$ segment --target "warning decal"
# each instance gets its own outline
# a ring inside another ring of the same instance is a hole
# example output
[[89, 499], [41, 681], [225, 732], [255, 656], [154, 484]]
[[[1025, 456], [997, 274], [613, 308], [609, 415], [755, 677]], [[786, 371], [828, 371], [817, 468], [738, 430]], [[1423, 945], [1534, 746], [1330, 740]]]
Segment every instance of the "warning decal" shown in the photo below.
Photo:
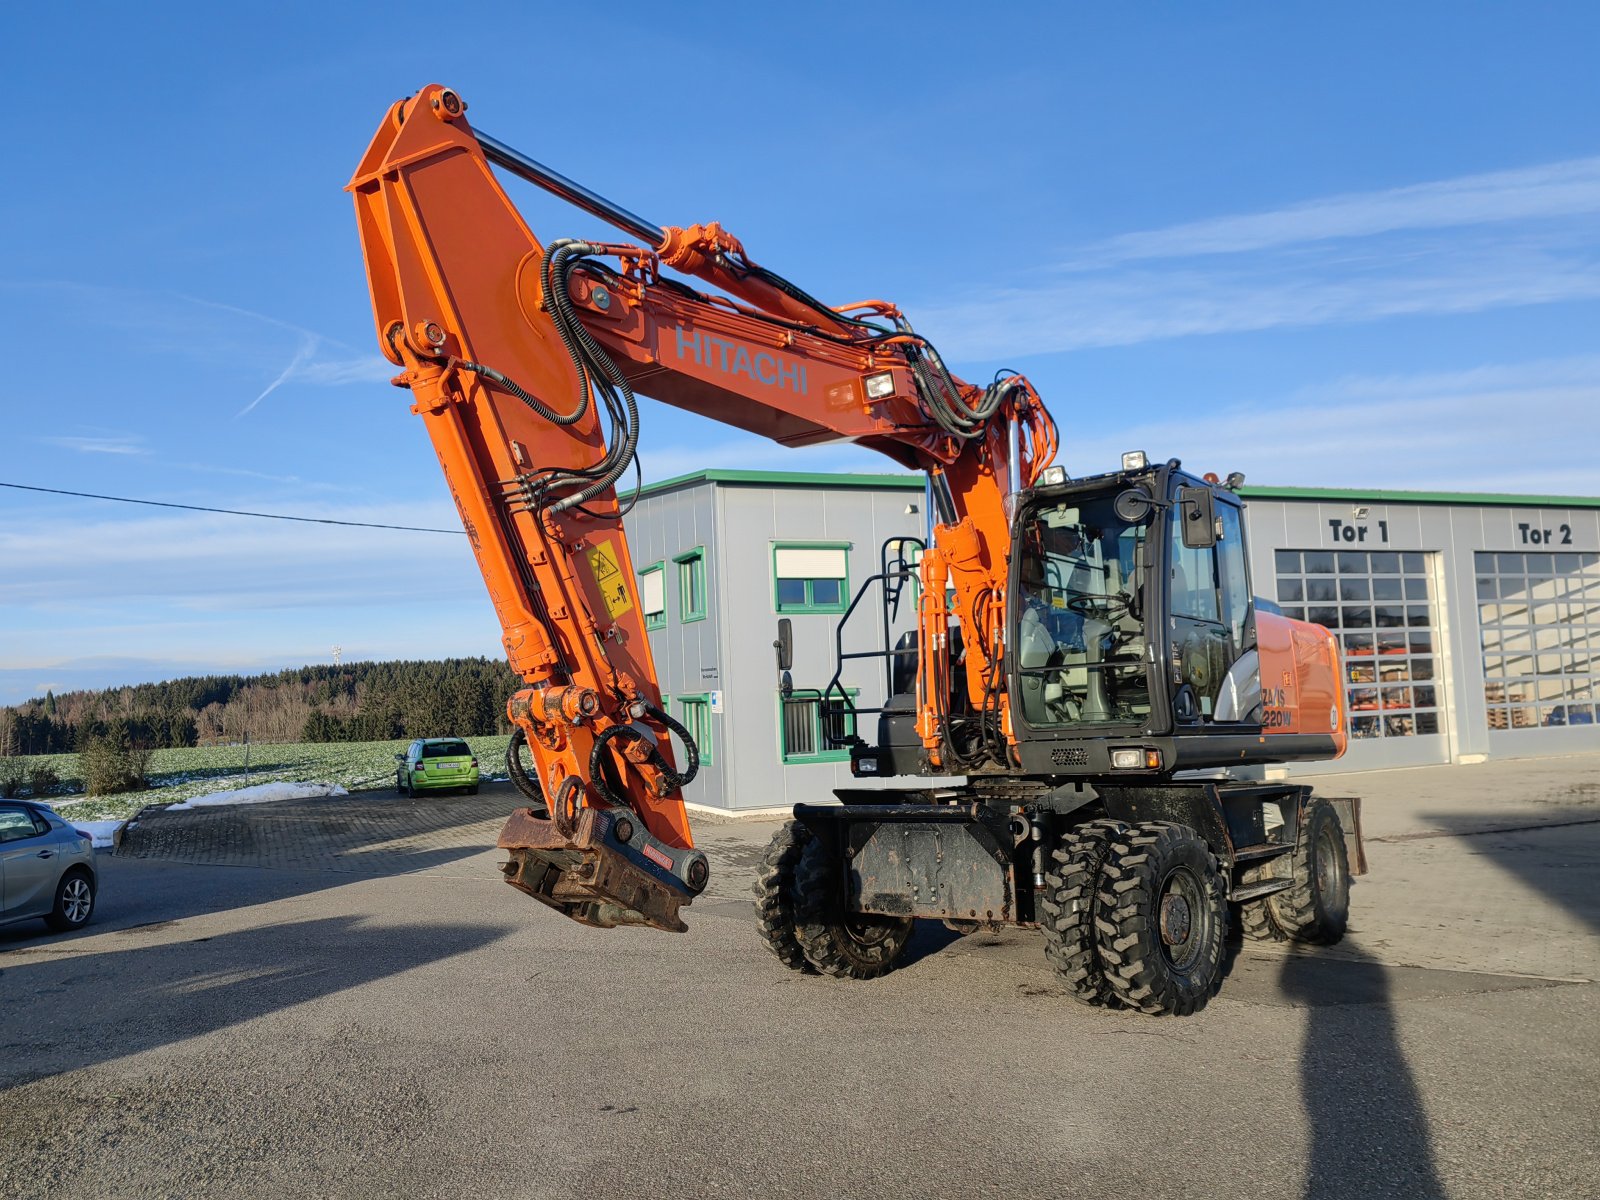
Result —
[[619, 560], [612, 540], [607, 538], [585, 549], [585, 556], [607, 612], [612, 619], [616, 620], [634, 607], [629, 597], [625, 579], [619, 565]]

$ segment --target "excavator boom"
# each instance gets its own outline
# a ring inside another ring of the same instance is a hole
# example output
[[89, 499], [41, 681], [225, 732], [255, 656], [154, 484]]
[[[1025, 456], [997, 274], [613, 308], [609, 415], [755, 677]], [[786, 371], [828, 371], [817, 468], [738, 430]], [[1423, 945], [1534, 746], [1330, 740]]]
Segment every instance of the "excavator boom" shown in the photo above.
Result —
[[[531, 802], [506, 823], [507, 881], [578, 921], [601, 926], [640, 924], [681, 931], [680, 909], [706, 886], [708, 866], [692, 842], [681, 791], [698, 766], [693, 739], [662, 707], [617, 491], [634, 469], [639, 393], [793, 446], [849, 439], [932, 476], [940, 536], [923, 557], [919, 646], [942, 646], [955, 619], [967, 630], [963, 668], [972, 704], [989, 705], [1010, 737], [1005, 698], [993, 692], [1003, 645], [1011, 494], [1036, 480], [1055, 452], [1055, 427], [1028, 381], [1006, 373], [984, 388], [955, 379], [893, 306], [879, 301], [832, 309], [749, 258], [739, 241], [716, 224], [659, 228], [469, 126], [465, 104], [453, 90], [434, 84], [391, 107], [351, 181], [379, 343], [427, 428], [498, 616], [509, 661], [526, 685], [510, 699], [514, 777]], [[499, 183], [494, 166], [534, 183], [616, 226], [638, 243], [539, 242]], [[946, 663], [922, 653], [918, 731], [932, 767], [948, 754]], [[699, 281], [702, 291], [670, 277], [669, 270]], [[525, 745], [534, 765], [518, 766]]]

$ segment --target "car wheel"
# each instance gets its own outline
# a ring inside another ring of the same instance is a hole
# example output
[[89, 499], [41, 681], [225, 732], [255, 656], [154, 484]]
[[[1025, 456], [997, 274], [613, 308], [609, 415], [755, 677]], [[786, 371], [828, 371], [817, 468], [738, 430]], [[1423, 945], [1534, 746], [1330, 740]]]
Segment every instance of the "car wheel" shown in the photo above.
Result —
[[475, 795], [479, 794], [479, 785], [475, 784], [470, 786], [466, 789], [468, 795]]
[[396, 792], [401, 795], [404, 795], [406, 790], [402, 772], [397, 772], [396, 779]]
[[53, 911], [44, 919], [49, 928], [57, 932], [66, 932], [80, 928], [88, 922], [92, 914], [95, 901], [95, 887], [92, 877], [84, 871], [76, 869], [66, 872], [58, 884]]
[[413, 784], [409, 773], [406, 773], [402, 786], [402, 794], [409, 798], [415, 798], [416, 794], [416, 790]]

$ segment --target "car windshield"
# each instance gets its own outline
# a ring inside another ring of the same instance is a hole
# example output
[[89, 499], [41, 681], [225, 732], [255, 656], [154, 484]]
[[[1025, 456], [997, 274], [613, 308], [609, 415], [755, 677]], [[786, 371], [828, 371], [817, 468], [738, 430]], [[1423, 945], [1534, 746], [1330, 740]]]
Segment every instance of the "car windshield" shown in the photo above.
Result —
[[426, 758], [467, 756], [471, 753], [465, 742], [457, 740], [425, 743], [423, 754]]

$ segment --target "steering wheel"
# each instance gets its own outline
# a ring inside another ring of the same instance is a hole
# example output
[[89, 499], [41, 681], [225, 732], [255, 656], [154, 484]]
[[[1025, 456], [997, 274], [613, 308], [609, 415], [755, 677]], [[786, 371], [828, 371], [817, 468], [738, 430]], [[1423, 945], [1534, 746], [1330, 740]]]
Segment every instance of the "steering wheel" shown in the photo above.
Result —
[[1067, 602], [1067, 608], [1080, 616], [1110, 623], [1129, 611], [1129, 597], [1123, 594], [1112, 597], [1073, 596]]

